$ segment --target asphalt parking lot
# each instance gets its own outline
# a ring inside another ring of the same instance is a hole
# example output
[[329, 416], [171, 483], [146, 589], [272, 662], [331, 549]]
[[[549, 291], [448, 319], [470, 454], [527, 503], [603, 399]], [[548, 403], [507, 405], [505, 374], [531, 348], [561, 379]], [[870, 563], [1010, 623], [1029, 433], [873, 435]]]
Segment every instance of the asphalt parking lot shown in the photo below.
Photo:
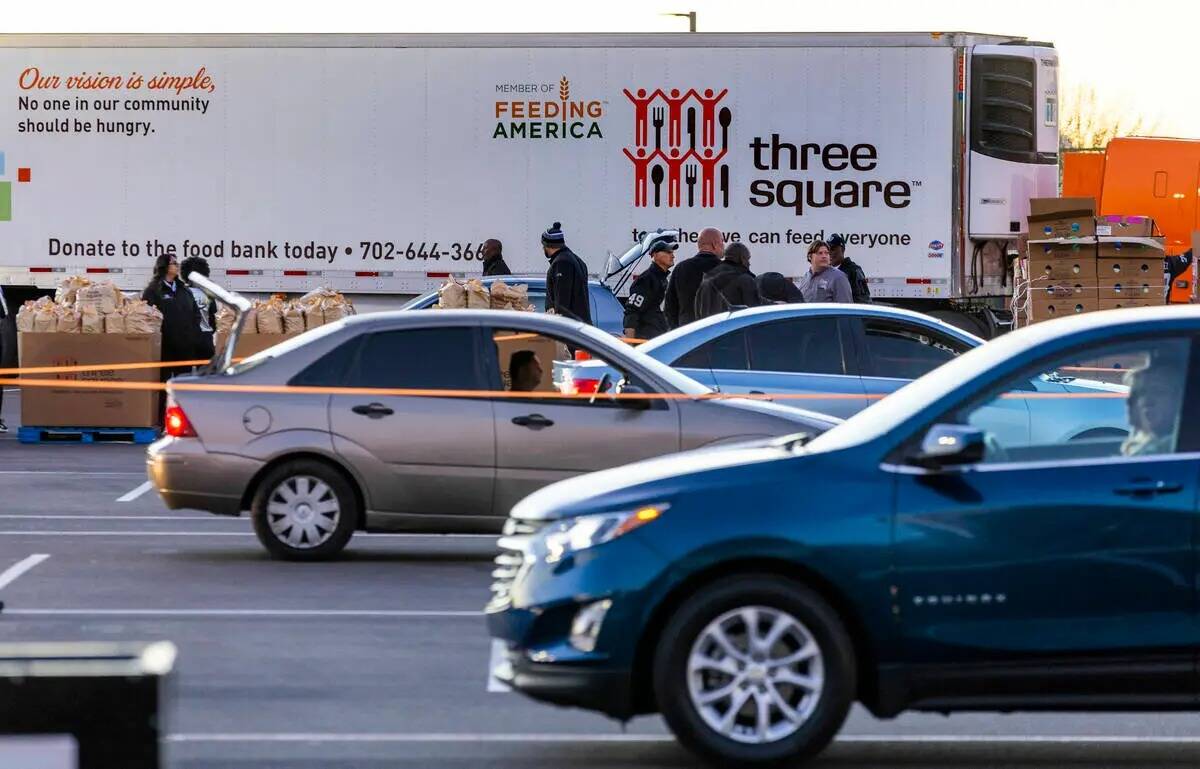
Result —
[[[140, 446], [21, 446], [13, 433], [0, 437], [0, 574], [34, 556], [44, 556], [1, 588], [0, 641], [55, 640], [170, 640], [179, 647], [175, 696], [168, 714], [167, 765], [192, 769], [226, 767], [687, 767], [696, 763], [672, 742], [658, 718], [642, 718], [624, 728], [599, 716], [537, 705], [488, 682], [491, 647], [480, 611], [488, 595], [492, 537], [356, 536], [345, 558], [325, 565], [269, 561], [253, 536], [248, 521], [166, 510], [145, 484]], [[1200, 736], [1195, 715], [913, 715], [881, 722], [856, 709], [839, 739], [815, 766], [842, 767], [1109, 767], [1195, 766], [1200, 763]], [[15, 393], [9, 393], [3, 414], [12, 426], [18, 422]]]

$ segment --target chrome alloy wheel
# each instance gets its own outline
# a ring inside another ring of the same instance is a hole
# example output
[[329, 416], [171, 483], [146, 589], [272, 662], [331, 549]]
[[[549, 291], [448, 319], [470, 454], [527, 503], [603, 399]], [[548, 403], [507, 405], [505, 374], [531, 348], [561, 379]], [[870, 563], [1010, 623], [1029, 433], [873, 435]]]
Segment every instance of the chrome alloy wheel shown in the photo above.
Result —
[[807, 628], [793, 616], [778, 609], [762, 606], [748, 606], [726, 612], [708, 624], [698, 636], [691, 649], [687, 668], [688, 688], [691, 704], [707, 725], [721, 736], [745, 744], [765, 744], [785, 739], [796, 733], [808, 720], [818, 705], [824, 686], [824, 665], [820, 648]]
[[341, 512], [337, 496], [329, 486], [315, 477], [304, 475], [288, 477], [272, 491], [268, 499], [267, 516], [271, 531], [279, 541], [297, 549], [308, 549], [316, 547], [330, 539], [336, 529]]

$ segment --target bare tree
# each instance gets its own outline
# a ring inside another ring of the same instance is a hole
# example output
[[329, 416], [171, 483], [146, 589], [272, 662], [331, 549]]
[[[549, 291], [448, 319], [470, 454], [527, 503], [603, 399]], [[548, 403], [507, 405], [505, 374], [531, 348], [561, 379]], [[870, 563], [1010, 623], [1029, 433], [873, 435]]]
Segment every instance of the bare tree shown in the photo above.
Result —
[[1104, 149], [1112, 139], [1123, 136], [1152, 134], [1157, 130], [1158, 122], [1125, 108], [1101, 101], [1094, 87], [1078, 86], [1063, 94], [1060, 109], [1060, 142], [1063, 149]]

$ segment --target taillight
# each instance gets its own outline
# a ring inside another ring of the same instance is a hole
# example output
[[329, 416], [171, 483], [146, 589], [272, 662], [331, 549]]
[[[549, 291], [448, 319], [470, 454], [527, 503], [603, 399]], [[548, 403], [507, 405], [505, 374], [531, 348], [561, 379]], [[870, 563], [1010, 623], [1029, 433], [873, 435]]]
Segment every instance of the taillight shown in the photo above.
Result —
[[196, 437], [197, 435], [186, 414], [180, 406], [176, 405], [169, 405], [165, 413], [164, 423], [166, 434], [172, 437]]

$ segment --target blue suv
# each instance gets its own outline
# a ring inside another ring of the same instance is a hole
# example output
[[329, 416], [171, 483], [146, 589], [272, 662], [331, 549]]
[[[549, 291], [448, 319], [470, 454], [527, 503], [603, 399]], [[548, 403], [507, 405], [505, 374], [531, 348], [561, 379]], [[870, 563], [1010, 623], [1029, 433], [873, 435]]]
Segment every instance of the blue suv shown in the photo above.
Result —
[[[1161, 307], [1095, 313], [1034, 325], [967, 352], [816, 438], [801, 436], [670, 456], [580, 477], [545, 488], [517, 504], [507, 522], [488, 610], [490, 633], [505, 642], [508, 654], [495, 673], [532, 698], [600, 711], [619, 719], [658, 711], [685, 746], [716, 763], [771, 763], [812, 757], [833, 738], [855, 700], [881, 718], [907, 711], [1198, 709], [1200, 626], [1197, 604], [1197, 488], [1200, 477], [1200, 307]], [[1127, 422], [1120, 431], [1063, 435], [1024, 429], [1055, 398], [1083, 416], [1077, 401], [1122, 404]], [[1070, 382], [1081, 377], [1092, 383], [1087, 389], [1050, 392], [1029, 386], [1032, 380]]]

